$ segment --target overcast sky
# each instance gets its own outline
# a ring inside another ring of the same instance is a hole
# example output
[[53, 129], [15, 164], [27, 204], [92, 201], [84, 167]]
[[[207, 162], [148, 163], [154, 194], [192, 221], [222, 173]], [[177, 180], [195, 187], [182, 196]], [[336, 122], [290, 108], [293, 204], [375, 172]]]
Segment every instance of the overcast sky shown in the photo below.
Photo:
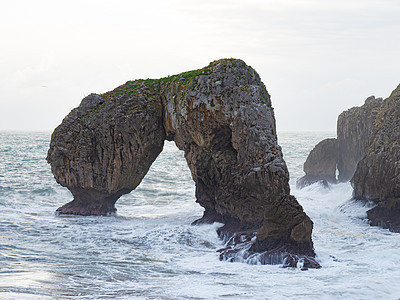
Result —
[[361, 105], [369, 95], [387, 97], [400, 82], [400, 0], [173, 0], [109, 1], [3, 0], [0, 5], [0, 130], [53, 130], [70, 110], [79, 105], [82, 98], [89, 94], [106, 92], [129, 80], [144, 78], [157, 78], [203, 67], [211, 61], [221, 58], [240, 58], [258, 71], [272, 98], [278, 130], [301, 130], [336, 131], [337, 114], [351, 107]]

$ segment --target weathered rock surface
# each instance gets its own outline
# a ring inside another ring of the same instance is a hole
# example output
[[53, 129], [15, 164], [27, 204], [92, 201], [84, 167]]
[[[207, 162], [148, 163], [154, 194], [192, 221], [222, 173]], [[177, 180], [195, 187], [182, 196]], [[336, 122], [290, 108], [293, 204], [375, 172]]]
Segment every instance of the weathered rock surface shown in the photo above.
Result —
[[361, 107], [354, 107], [340, 114], [337, 123], [337, 134], [339, 154], [337, 166], [339, 171], [338, 180], [341, 182], [349, 181], [352, 177], [356, 169], [357, 164], [364, 156], [366, 146], [374, 128], [376, 116], [382, 104], [382, 98], [377, 98], [370, 96]]
[[354, 107], [341, 113], [338, 118], [337, 125], [337, 139], [327, 139], [318, 144], [310, 153], [304, 165], [305, 175], [297, 181], [297, 186], [301, 188], [307, 185], [320, 181], [327, 183], [336, 183], [336, 165], [338, 172], [338, 182], [344, 182], [349, 181], [352, 177], [356, 169], [357, 163], [363, 158], [367, 144], [374, 128], [376, 117], [382, 105], [382, 98], [376, 98], [372, 96], [367, 98], [364, 104], [359, 107]]
[[165, 137], [165, 132], [163, 128], [162, 109], [160, 104], [151, 104], [151, 96], [145, 92], [129, 97], [123, 95], [117, 95], [110, 100], [107, 95], [90, 95], [83, 99], [81, 105], [72, 111], [55, 130], [53, 134], [47, 159], [51, 164], [52, 171], [58, 183], [68, 188], [74, 196], [74, 200], [61, 207], [57, 211], [64, 214], [95, 215], [105, 215], [116, 210], [114, 205], [118, 198], [136, 188], [143, 178], [151, 165], [163, 148]]
[[314, 183], [321, 181], [326, 185], [328, 183], [336, 183], [336, 169], [338, 158], [338, 144], [337, 139], [333, 138], [329, 138], [324, 140], [317, 144], [309, 154], [303, 166], [303, 169], [306, 175], [299, 179], [296, 183], [297, 187], [301, 188]]
[[378, 206], [368, 211], [368, 217], [371, 221], [371, 225], [378, 225], [396, 232], [400, 232], [400, 84], [391, 94], [389, 98], [385, 99], [379, 112], [376, 117], [374, 129], [366, 149], [365, 154], [361, 161], [358, 163], [356, 171], [351, 181], [354, 191], [354, 199], [371, 200], [377, 202]]
[[115, 211], [114, 203], [121, 195], [129, 192], [138, 185], [157, 156], [162, 150], [164, 140], [174, 140], [178, 148], [184, 151], [185, 157], [196, 185], [196, 200], [205, 210], [203, 218], [195, 223], [220, 221], [226, 225], [219, 230], [220, 236], [236, 241], [226, 249], [221, 250], [221, 259], [235, 260], [243, 256], [243, 246], [248, 256], [254, 253], [264, 253], [266, 263], [280, 263], [288, 256], [315, 262], [311, 234], [313, 224], [294, 197], [290, 195], [288, 171], [280, 147], [277, 143], [274, 114], [269, 95], [258, 74], [241, 60], [225, 59], [214, 62], [202, 69], [183, 73], [166, 78], [131, 81], [103, 95], [91, 95], [84, 99], [79, 107], [71, 112], [53, 134], [47, 159], [57, 181], [72, 192], [74, 200], [59, 209], [59, 213], [76, 214], [105, 214]]

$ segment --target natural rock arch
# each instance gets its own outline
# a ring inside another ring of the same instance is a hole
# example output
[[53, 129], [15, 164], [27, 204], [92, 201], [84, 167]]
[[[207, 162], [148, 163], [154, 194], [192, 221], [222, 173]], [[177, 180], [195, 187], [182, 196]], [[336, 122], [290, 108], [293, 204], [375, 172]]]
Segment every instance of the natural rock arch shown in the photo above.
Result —
[[219, 231], [221, 235], [238, 236], [232, 246], [222, 251], [221, 258], [234, 260], [237, 254], [234, 245], [245, 242], [248, 255], [257, 252], [266, 252], [264, 262], [280, 263], [270, 257], [291, 258], [292, 263], [300, 257], [308, 257], [308, 265], [319, 266], [311, 257], [315, 256], [311, 236], [313, 224], [294, 197], [290, 195], [288, 171], [280, 147], [277, 142], [274, 113], [269, 95], [258, 74], [241, 60], [223, 59], [211, 63], [205, 68], [155, 80], [151, 79], [130, 81], [114, 90], [101, 95], [92, 94], [83, 99], [79, 107], [73, 110], [53, 132], [47, 159], [57, 182], [66, 187], [73, 193], [74, 200], [58, 209], [62, 214], [104, 215], [115, 210], [114, 204], [120, 196], [136, 188], [163, 147], [164, 140], [173, 140], [179, 149], [183, 150], [196, 187], [196, 201], [205, 208], [204, 217], [197, 222], [221, 222], [226, 225]]

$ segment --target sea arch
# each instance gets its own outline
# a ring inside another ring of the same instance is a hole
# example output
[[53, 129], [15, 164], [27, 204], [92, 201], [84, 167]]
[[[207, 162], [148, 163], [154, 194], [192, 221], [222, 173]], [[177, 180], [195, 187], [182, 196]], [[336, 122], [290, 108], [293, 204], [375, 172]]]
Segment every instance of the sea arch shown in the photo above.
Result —
[[[233, 59], [223, 59], [210, 63], [207, 67], [164, 78], [130, 81], [105, 94], [92, 94], [83, 99], [79, 107], [73, 110], [53, 132], [47, 159], [57, 182], [69, 189], [74, 196], [74, 200], [59, 208], [58, 212], [62, 214], [105, 215], [115, 210], [115, 203], [121, 195], [128, 193], [137, 187], [163, 148], [165, 140], [174, 141], [177, 147], [184, 152], [185, 158], [196, 186], [195, 192], [196, 200], [205, 210], [204, 215], [198, 222], [221, 222], [226, 225], [220, 231], [221, 235], [227, 234], [239, 237], [234, 244], [247, 242], [249, 253], [266, 251], [280, 253], [285, 257], [289, 255], [315, 257], [311, 238], [312, 222], [294, 197], [290, 195], [288, 171], [277, 139], [274, 113], [269, 95], [257, 72], [241, 60]], [[227, 249], [225, 258], [234, 258], [237, 252]]]

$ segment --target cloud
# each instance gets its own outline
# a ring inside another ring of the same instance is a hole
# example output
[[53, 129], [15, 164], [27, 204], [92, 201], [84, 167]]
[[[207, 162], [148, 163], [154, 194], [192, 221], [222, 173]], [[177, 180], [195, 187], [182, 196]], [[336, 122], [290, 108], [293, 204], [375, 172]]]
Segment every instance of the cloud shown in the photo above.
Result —
[[[18, 126], [28, 128], [40, 117], [40, 125], [52, 130], [66, 113], [79, 103], [83, 96], [92, 92], [104, 92], [131, 79], [152, 77], [156, 78], [202, 67], [211, 61], [223, 57], [237, 57], [243, 59], [257, 70], [273, 96], [279, 129], [335, 129], [337, 113], [354, 105], [361, 105], [368, 95], [385, 96], [397, 85], [399, 80], [396, 62], [400, 48], [400, 18], [400, 3], [396, 0], [329, 0], [325, 1], [309, 0], [184, 0], [112, 1], [71, 1], [63, 3], [49, 0], [27, 1], [20, 0], [1, 5], [3, 16], [0, 20], [0, 35], [2, 46], [0, 59], [1, 105], [10, 109], [0, 111], [0, 129]], [[24, 106], [38, 113], [17, 122], [14, 114], [20, 113]], [[42, 112], [34, 107], [33, 102], [40, 104]]]

